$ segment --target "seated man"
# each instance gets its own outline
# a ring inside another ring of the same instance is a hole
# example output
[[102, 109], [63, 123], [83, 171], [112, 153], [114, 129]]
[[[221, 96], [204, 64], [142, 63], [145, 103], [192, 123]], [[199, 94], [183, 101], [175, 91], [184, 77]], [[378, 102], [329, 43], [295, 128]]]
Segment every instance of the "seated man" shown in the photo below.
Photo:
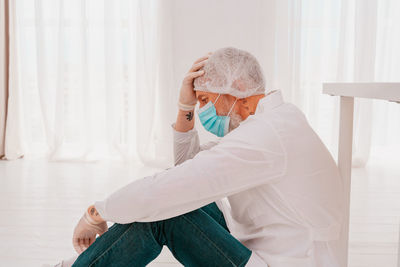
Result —
[[[300, 110], [293, 105], [283, 102], [280, 91], [265, 91], [265, 84], [261, 68], [255, 57], [245, 51], [229, 47], [220, 49], [197, 60], [193, 65], [183, 81], [178, 105], [180, 109], [176, 121], [173, 125], [174, 139], [175, 166], [151, 176], [134, 181], [90, 207], [75, 228], [73, 240], [75, 248], [80, 254], [73, 266], [145, 266], [158, 256], [165, 244], [176, 259], [185, 266], [217, 266], [326, 267], [338, 266], [341, 257], [337, 244], [340, 235], [342, 212], [342, 182], [335, 162]], [[205, 129], [220, 137], [219, 141], [200, 146], [198, 135], [194, 127], [194, 107], [199, 102], [198, 116]], [[106, 221], [116, 222], [108, 231]]]

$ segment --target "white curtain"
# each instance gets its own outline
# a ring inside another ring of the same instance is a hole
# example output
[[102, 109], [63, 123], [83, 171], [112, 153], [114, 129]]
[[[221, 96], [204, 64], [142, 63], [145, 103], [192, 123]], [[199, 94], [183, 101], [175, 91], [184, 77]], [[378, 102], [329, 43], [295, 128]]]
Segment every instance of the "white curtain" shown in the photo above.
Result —
[[7, 34], [8, 30], [7, 11], [7, 5], [6, 1], [1, 1], [0, 4], [0, 159], [4, 154], [5, 136], [6, 114], [7, 107], [8, 89], [8, 73], [7, 69], [8, 65], [8, 55], [7, 57], [8, 49], [8, 38]]
[[[322, 82], [333, 81], [400, 82], [400, 29], [399, 2], [395, 0], [219, 0], [164, 0], [114, 0], [18, 0], [13, 2], [11, 9], [14, 17], [15, 52], [12, 59], [15, 65], [10, 73], [15, 81], [12, 88], [9, 113], [15, 125], [8, 133], [6, 157], [11, 159], [23, 155], [27, 157], [46, 155], [52, 160], [93, 160], [103, 158], [139, 158], [146, 163], [171, 164], [171, 123], [176, 119], [176, 101], [182, 79], [194, 60], [208, 52], [224, 46], [234, 46], [251, 52], [258, 58], [265, 71], [268, 89], [282, 89], [286, 101], [294, 103], [304, 111], [311, 124], [331, 151], [336, 155], [338, 124], [338, 98], [322, 95]], [[384, 145], [400, 146], [400, 105], [381, 101], [358, 100], [356, 104], [355, 139], [355, 163], [362, 167], [367, 161], [371, 148]], [[197, 126], [203, 142], [213, 137]]]
[[162, 164], [170, 161], [170, 153], [166, 153], [170, 137], [170, 126], [160, 119], [169, 113], [159, 101], [168, 101], [171, 76], [169, 72], [171, 68], [165, 68], [170, 63], [170, 35], [166, 35], [169, 25], [164, 23], [169, 7], [162, 1], [151, 0], [141, 1], [121, 0], [117, 1], [79, 0], [20, 0], [12, 2], [11, 10], [14, 21], [13, 30], [15, 41], [14, 67], [11, 74], [16, 81], [10, 96], [10, 120], [20, 122], [19, 127], [15, 127], [13, 132], [8, 132], [6, 157], [12, 159], [24, 155], [28, 157], [47, 156], [52, 160], [80, 160], [89, 161], [104, 158], [130, 159], [139, 158], [148, 163], [152, 162]]
[[[267, 1], [269, 11], [265, 16], [271, 16], [273, 21], [267, 35], [276, 37], [273, 41], [267, 37], [264, 42], [268, 43], [269, 59], [274, 58], [273, 64], [268, 59], [263, 62], [269, 66], [272, 87], [282, 89], [288, 101], [293, 102], [304, 111], [310, 123], [334, 155], [337, 155], [339, 98], [321, 94], [323, 82], [339, 81], [344, 82], [400, 82], [400, 51], [398, 47], [400, 40], [400, 18], [397, 14], [400, 10], [399, 1], [391, 0], [380, 1], [374, 0], [333, 0], [329, 1], [307, 0], [293, 1]], [[353, 166], [364, 166], [367, 162], [371, 148], [384, 146], [393, 150], [400, 145], [399, 135], [400, 131], [400, 105], [384, 101], [357, 99], [355, 109], [355, 125], [353, 155]]]
[[[325, 81], [366, 82], [400, 82], [400, 52], [397, 48], [400, 41], [400, 18], [397, 14], [400, 10], [399, 2], [392, 0], [363, 0], [329, 1], [327, 5], [315, 0], [303, 1], [302, 36], [303, 43], [301, 46], [303, 58], [299, 72], [303, 73], [300, 86], [301, 91], [307, 92], [302, 105], [312, 124], [325, 139], [336, 155], [338, 126], [338, 99], [332, 101], [331, 97], [316, 94], [321, 91], [321, 82]], [[355, 117], [353, 157], [353, 166], [362, 168], [367, 162], [371, 149], [385, 147], [393, 151], [400, 147], [400, 141], [397, 137], [400, 133], [400, 105], [384, 101], [356, 99], [355, 108]]]

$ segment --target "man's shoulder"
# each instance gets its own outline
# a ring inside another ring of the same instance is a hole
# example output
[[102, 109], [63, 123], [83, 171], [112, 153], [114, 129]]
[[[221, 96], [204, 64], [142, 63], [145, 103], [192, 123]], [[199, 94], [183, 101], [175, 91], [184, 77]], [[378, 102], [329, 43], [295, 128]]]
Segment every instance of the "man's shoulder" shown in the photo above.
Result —
[[249, 116], [246, 120], [241, 123], [240, 126], [235, 129], [228, 134], [220, 140], [220, 145], [224, 146], [235, 147], [250, 150], [266, 150], [280, 154], [282, 153], [282, 148], [280, 139], [279, 134], [271, 123], [266, 120], [265, 119], [255, 115]]

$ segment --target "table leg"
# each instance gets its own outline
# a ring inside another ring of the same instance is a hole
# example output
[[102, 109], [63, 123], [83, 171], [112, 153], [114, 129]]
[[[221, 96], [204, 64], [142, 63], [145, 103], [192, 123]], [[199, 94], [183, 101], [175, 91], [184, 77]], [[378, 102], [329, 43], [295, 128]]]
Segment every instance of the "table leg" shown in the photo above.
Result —
[[397, 253], [398, 261], [397, 266], [400, 267], [400, 228], [399, 230], [399, 234], [398, 249], [398, 255]]
[[354, 97], [350, 97], [340, 96], [340, 121], [339, 138], [338, 161], [338, 166], [342, 179], [344, 187], [344, 201], [345, 207], [344, 212], [344, 219], [343, 228], [341, 234], [341, 248], [343, 249], [342, 253], [343, 257], [342, 266], [346, 267], [348, 264], [348, 251], [349, 229], [350, 203], [351, 177], [352, 155], [353, 126], [354, 101]]

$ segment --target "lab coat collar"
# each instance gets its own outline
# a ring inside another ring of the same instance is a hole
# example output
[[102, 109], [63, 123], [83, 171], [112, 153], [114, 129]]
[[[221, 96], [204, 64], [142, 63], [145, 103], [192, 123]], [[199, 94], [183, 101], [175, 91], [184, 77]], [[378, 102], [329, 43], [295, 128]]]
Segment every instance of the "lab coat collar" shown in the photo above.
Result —
[[256, 114], [263, 113], [269, 110], [273, 109], [282, 104], [283, 104], [283, 99], [282, 94], [280, 90], [277, 90], [267, 95], [263, 98], [259, 100], [255, 113]]

